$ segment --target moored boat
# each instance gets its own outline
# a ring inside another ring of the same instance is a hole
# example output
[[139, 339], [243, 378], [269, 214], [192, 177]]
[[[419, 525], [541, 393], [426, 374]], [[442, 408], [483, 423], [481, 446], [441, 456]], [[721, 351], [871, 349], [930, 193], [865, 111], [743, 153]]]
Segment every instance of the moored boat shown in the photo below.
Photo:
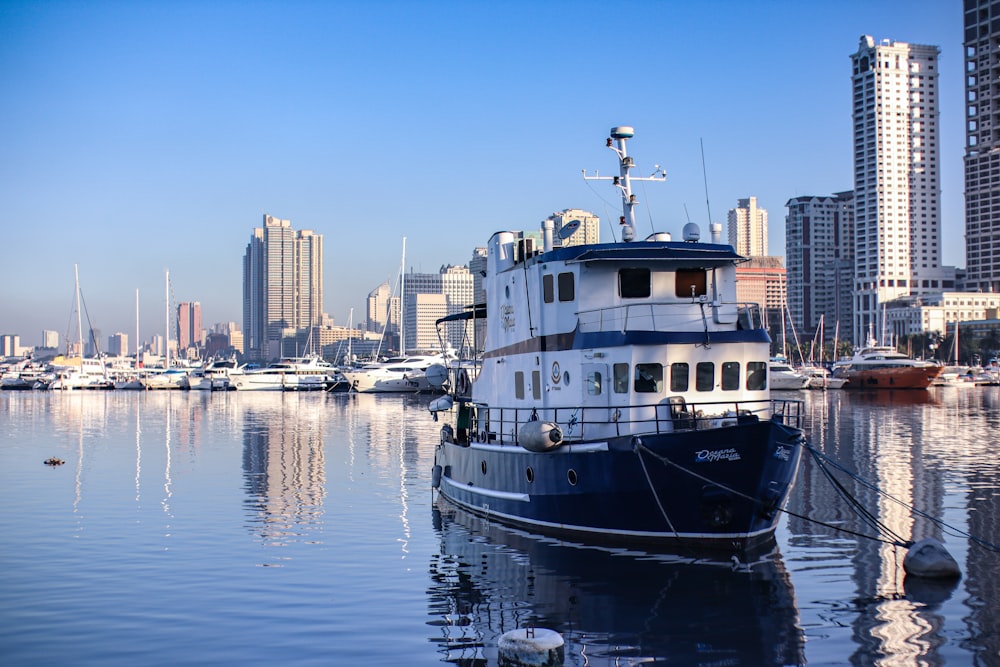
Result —
[[229, 375], [229, 386], [239, 391], [316, 391], [325, 389], [330, 376], [334, 373], [335, 369], [330, 363], [318, 357], [300, 357], [284, 359], [263, 368], [249, 369]]
[[344, 370], [343, 374], [350, 386], [350, 390], [363, 393], [411, 393], [432, 391], [436, 390], [427, 379], [426, 372], [431, 365], [446, 363], [445, 355], [413, 355], [392, 358], [384, 362], [368, 364], [360, 368]]
[[804, 374], [798, 371], [785, 361], [780, 359], [771, 359], [769, 362], [769, 382], [771, 390], [798, 390], [807, 388], [810, 383], [810, 378]]
[[[736, 264], [744, 259], [714, 235], [713, 243], [700, 242], [697, 226], [689, 222], [679, 243], [660, 233], [635, 242], [633, 180], [664, 180], [662, 172], [640, 179], [629, 176], [635, 164], [625, 149], [633, 128], [617, 126], [606, 143], [619, 156], [620, 176], [612, 177], [623, 195], [622, 242], [556, 246], [552, 220], [544, 222], [540, 250], [530, 236], [499, 231], [489, 240], [485, 277], [487, 332], [481, 367], [467, 394], [457, 389], [430, 404], [435, 417], [447, 416], [436, 451], [432, 483], [445, 499], [471, 512], [535, 531], [589, 542], [695, 544], [725, 549], [742, 548], [770, 539], [797, 472], [804, 441], [801, 426], [801, 400], [772, 400], [768, 383], [769, 338], [758, 305], [735, 302]], [[575, 229], [568, 225], [557, 237], [563, 241]]]
[[836, 363], [833, 376], [849, 380], [845, 388], [874, 390], [887, 389], [927, 389], [942, 374], [944, 367], [932, 362], [913, 359], [889, 346], [880, 346], [872, 344], [856, 352], [849, 360]]

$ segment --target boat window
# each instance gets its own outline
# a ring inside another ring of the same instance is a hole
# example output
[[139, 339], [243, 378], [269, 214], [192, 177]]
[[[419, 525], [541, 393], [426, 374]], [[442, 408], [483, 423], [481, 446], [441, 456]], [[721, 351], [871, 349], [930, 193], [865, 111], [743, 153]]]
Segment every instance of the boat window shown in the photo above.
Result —
[[662, 391], [663, 369], [662, 365], [655, 363], [650, 363], [646, 364], [636, 364], [635, 369], [634, 391], [644, 393], [658, 393]]
[[543, 298], [545, 303], [552, 303], [554, 300], [554, 280], [552, 274], [545, 274], [542, 276], [543, 288]]
[[647, 268], [623, 268], [618, 271], [619, 283], [619, 293], [622, 298], [648, 298], [651, 294], [650, 270]]
[[575, 292], [574, 277], [572, 272], [558, 273], [558, 294], [560, 302], [564, 302], [573, 301], [575, 298]]
[[696, 390], [701, 392], [714, 390], [714, 380], [715, 364], [712, 362], [698, 362], [696, 369]]
[[541, 373], [537, 370], [532, 370], [532, 395], [535, 400], [541, 400]]
[[740, 386], [740, 366], [739, 362], [724, 362], [722, 366], [722, 390], [729, 391], [739, 390]]
[[629, 375], [629, 365], [626, 363], [615, 363], [613, 367], [614, 378], [613, 389], [615, 393], [628, 393]]
[[587, 393], [592, 396], [599, 396], [602, 392], [602, 374], [598, 371], [593, 371], [588, 373], [586, 380], [586, 385]]
[[671, 392], [684, 392], [688, 391], [689, 383], [689, 365], [686, 363], [673, 363], [671, 366]]
[[524, 399], [525, 395], [524, 379], [524, 375], [523, 371], [515, 371], [515, 395], [516, 399]]
[[766, 362], [749, 362], [747, 365], [747, 372], [746, 389], [750, 391], [758, 391], [767, 389], [767, 366]]
[[680, 269], [676, 270], [675, 289], [676, 297], [695, 297], [707, 294], [707, 274], [705, 270], [701, 269]]

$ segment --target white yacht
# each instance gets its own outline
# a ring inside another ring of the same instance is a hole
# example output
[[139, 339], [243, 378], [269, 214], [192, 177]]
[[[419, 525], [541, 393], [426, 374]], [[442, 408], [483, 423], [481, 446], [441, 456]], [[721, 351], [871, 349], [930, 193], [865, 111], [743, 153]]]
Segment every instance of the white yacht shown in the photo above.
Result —
[[189, 369], [174, 368], [164, 369], [151, 368], [144, 371], [140, 376], [139, 380], [144, 389], [150, 390], [159, 389], [189, 389]]
[[193, 371], [189, 376], [189, 382], [191, 390], [216, 391], [225, 391], [231, 389], [231, 376], [242, 374], [242, 368], [234, 358], [228, 359], [214, 359], [208, 365]]
[[810, 383], [810, 378], [804, 374], [797, 371], [782, 359], [771, 359], [769, 363], [770, 386], [772, 390], [792, 390], [805, 389]]
[[263, 368], [251, 369], [229, 374], [229, 386], [239, 391], [301, 391], [322, 390], [326, 388], [328, 380], [337, 371], [330, 363], [318, 357], [300, 357], [285, 359]]
[[114, 387], [108, 376], [103, 359], [97, 358], [77, 357], [68, 359], [56, 357], [52, 364], [56, 378], [47, 385], [47, 389], [58, 390], [91, 389], [107, 389]]
[[415, 355], [392, 358], [384, 362], [369, 364], [356, 369], [342, 371], [352, 391], [365, 393], [416, 392], [437, 390], [427, 379], [426, 372], [429, 367], [436, 364], [446, 364], [445, 355]]

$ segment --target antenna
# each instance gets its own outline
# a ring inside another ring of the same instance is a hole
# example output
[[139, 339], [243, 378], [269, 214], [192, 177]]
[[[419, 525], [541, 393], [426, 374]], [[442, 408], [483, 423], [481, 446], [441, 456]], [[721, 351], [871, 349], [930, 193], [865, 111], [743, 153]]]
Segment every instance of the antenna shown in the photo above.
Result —
[[703, 175], [706, 199], [706, 204], [708, 216], [708, 222], [712, 223], [712, 218], [710, 210], [709, 197], [707, 181], [707, 172], [705, 162], [703, 139], [700, 137], [701, 152], [703, 171]]

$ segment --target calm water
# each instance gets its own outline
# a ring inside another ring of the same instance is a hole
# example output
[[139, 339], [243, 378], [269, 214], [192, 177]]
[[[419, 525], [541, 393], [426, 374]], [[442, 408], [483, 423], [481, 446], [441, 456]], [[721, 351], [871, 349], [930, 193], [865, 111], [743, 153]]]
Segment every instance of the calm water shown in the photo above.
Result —
[[[750, 565], [572, 546], [501, 528], [433, 503], [429, 479], [438, 427], [426, 412], [427, 397], [162, 392], [42, 393], [1, 392], [0, 407], [0, 663], [5, 665], [308, 664], [339, 665], [496, 665], [496, 637], [531, 622], [564, 633], [567, 665], [735, 665], [854, 664], [1000, 665], [1000, 555], [970, 544], [848, 479], [844, 483], [884, 522], [905, 537], [939, 536], [961, 565], [963, 577], [956, 585], [929, 586], [903, 580], [901, 550], [787, 516], [781, 521], [775, 552]], [[994, 544], [1000, 543], [1000, 388], [946, 389], [887, 396], [806, 392], [811, 443], [894, 496]], [[788, 509], [850, 530], [865, 531], [808, 457]], [[67, 463], [52, 469], [41, 462], [54, 455]]]

